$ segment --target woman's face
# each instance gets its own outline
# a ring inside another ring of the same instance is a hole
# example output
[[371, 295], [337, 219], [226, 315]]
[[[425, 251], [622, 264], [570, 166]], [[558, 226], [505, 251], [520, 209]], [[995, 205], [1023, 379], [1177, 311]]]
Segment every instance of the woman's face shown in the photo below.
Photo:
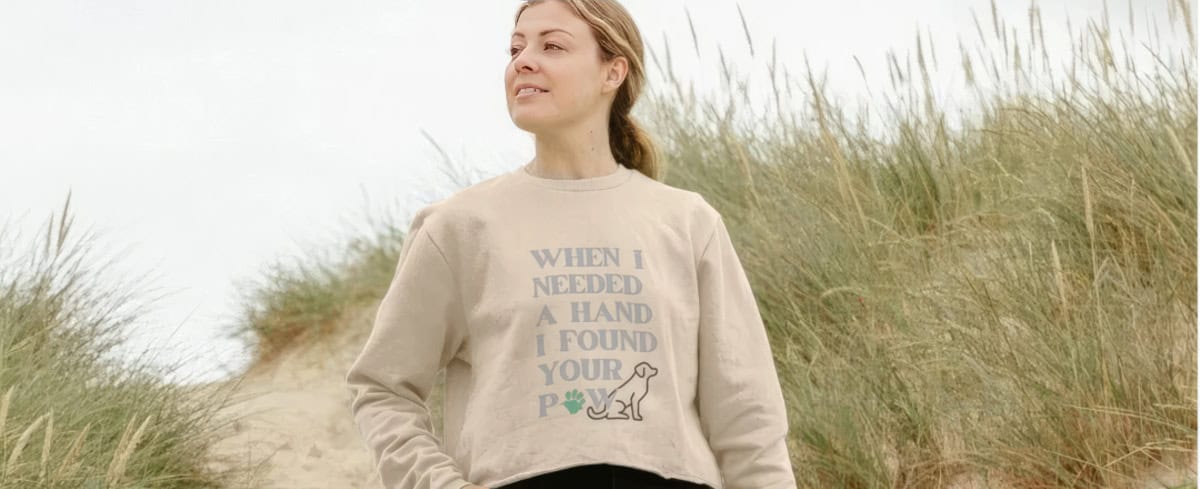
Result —
[[[505, 72], [505, 87], [508, 110], [516, 126], [531, 133], [537, 133], [572, 125], [606, 113], [610, 105], [604, 95], [614, 92], [620, 84], [606, 84], [604, 73], [611, 63], [601, 63], [599, 46], [586, 23], [575, 16], [568, 7], [556, 1], [549, 1], [526, 8], [521, 15], [514, 29], [510, 47], [511, 60]], [[518, 86], [526, 83], [535, 85], [548, 91], [518, 96]]]

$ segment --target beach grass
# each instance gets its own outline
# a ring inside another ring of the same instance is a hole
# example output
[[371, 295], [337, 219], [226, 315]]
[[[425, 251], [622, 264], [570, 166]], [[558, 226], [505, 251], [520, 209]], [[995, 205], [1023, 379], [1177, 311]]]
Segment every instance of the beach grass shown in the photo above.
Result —
[[[1031, 62], [1048, 54], [1038, 37], [1002, 39], [1004, 50], [963, 48], [956, 59], [979, 104], [954, 128], [930, 88], [930, 50], [917, 32], [916, 67], [892, 53], [893, 104], [886, 104], [884, 136], [867, 132], [867, 121], [835, 102], [810, 69], [796, 80], [772, 63], [772, 101], [756, 112], [746, 76], [721, 63], [726, 92], [698, 95], [666, 72], [667, 88], [655, 91], [635, 109], [659, 139], [667, 162], [666, 183], [699, 192], [725, 216], [767, 324], [790, 413], [790, 444], [800, 487], [879, 488], [1005, 487], [1018, 488], [1194, 487], [1196, 420], [1196, 89], [1191, 4], [1171, 1], [1173, 16], [1188, 26], [1189, 45], [1156, 54], [1156, 65], [1135, 67], [1131, 58], [1117, 59], [1108, 21], [1090, 21], [1078, 37], [1067, 72]], [[1042, 30], [1036, 6], [1028, 19], [1034, 33]], [[656, 61], [661, 70], [670, 70], [669, 47]], [[1007, 32], [991, 5], [996, 34]], [[1177, 482], [1145, 485], [1160, 474]]]
[[187, 359], [164, 367], [151, 364], [144, 355], [120, 360], [111, 354], [126, 341], [127, 327], [151, 305], [138, 277], [125, 283], [111, 283], [100, 273], [113, 263], [96, 258], [98, 245], [94, 235], [75, 229], [69, 193], [60, 214], [47, 220], [44, 235], [28, 240], [10, 233], [12, 228], [0, 228], [0, 355], [0, 488], [222, 488], [223, 473], [209, 469], [204, 456], [213, 434], [212, 416], [227, 398], [218, 390], [197, 399], [190, 388], [164, 380]]

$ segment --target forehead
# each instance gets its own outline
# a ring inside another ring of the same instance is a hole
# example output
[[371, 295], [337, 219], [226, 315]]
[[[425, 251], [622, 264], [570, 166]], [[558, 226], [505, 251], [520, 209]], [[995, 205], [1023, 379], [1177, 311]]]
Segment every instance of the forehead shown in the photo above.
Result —
[[566, 35], [570, 37], [580, 37], [585, 30], [586, 24], [559, 2], [549, 1], [532, 6], [523, 11], [513, 30], [513, 37], [527, 37], [544, 36], [553, 34]]

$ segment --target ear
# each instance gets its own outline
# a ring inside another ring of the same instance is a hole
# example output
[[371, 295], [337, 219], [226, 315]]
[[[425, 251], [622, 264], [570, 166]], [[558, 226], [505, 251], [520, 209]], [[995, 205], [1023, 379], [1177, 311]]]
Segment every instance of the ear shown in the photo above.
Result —
[[618, 55], [608, 62], [608, 68], [605, 74], [604, 87], [606, 92], [618, 90], [628, 74], [629, 65], [628, 60], [625, 56]]
[[645, 366], [644, 364], [640, 364], [635, 367], [635, 375], [640, 377], [644, 377], [646, 373], [645, 370]]

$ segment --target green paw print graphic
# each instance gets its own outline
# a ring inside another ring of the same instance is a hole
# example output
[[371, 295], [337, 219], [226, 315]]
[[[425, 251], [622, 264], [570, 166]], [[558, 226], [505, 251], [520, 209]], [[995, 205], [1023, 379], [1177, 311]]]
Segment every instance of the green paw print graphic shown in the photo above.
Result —
[[576, 389], [574, 389], [565, 394], [566, 400], [562, 403], [569, 411], [572, 414], [578, 412], [582, 407], [584, 401], [583, 398], [583, 394]]

